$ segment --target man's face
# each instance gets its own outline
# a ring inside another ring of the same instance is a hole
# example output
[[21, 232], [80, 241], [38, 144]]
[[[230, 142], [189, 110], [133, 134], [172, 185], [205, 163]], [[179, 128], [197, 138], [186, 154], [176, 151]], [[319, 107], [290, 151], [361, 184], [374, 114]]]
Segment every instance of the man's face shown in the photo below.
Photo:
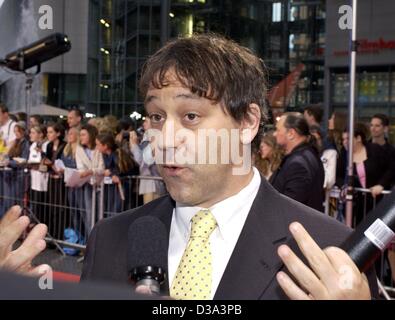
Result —
[[35, 119], [37, 118], [31, 117], [29, 119], [29, 123], [30, 127], [38, 126], [39, 124], [37, 120]]
[[[231, 129], [238, 129], [240, 125], [230, 116], [224, 113], [220, 105], [194, 94], [188, 89], [184, 87], [170, 75], [169, 78], [173, 79], [170, 85], [160, 89], [150, 88], [147, 93], [145, 105], [147, 114], [150, 119], [151, 131], [161, 132], [162, 139], [153, 140], [152, 147], [157, 156], [160, 151], [165, 159], [161, 165], [157, 160], [157, 166], [160, 174], [163, 178], [167, 188], [173, 199], [185, 205], [207, 207], [223, 199], [223, 194], [230, 193], [232, 189], [240, 187], [237, 183], [229, 183], [236, 180], [232, 170], [234, 166], [231, 162], [226, 164], [221, 161], [221, 151], [228, 152], [225, 148], [240, 148], [241, 144], [240, 139], [231, 141], [223, 146], [220, 140], [215, 146], [202, 144], [198, 134], [204, 133], [203, 138], [207, 140], [207, 129], [222, 130], [230, 135]], [[178, 155], [185, 155], [195, 160], [192, 164], [188, 163], [180, 163]], [[213, 164], [207, 160], [210, 155], [215, 155], [217, 159]], [[204, 163], [197, 161], [199, 154], [204, 158]], [[233, 143], [233, 147], [228, 145]], [[180, 132], [184, 133], [178, 136]]]
[[288, 141], [287, 134], [288, 136], [288, 130], [284, 125], [285, 120], [285, 116], [282, 116], [279, 120], [276, 125], [276, 131], [275, 129], [274, 135], [276, 138], [276, 140], [277, 144], [283, 147], [284, 147], [287, 145]]
[[307, 110], [305, 111], [304, 112], [304, 117], [306, 120], [309, 126], [313, 125], [314, 123], [315, 125], [315, 121], [314, 116], [309, 114]]
[[74, 111], [70, 111], [67, 116], [67, 120], [69, 127], [76, 127], [80, 124], [81, 120], [81, 118], [77, 116], [76, 112]]
[[8, 113], [3, 113], [0, 109], [0, 124], [3, 125], [8, 121]]
[[106, 145], [102, 144], [97, 138], [96, 141], [96, 148], [99, 152], [103, 154], [107, 152], [108, 149]]
[[348, 150], [349, 138], [348, 134], [347, 132], [343, 132], [342, 135], [342, 144], [345, 149]]
[[386, 131], [386, 128], [382, 123], [381, 119], [376, 118], [372, 118], [370, 124], [370, 128], [371, 136], [374, 138], [379, 138], [384, 136]]

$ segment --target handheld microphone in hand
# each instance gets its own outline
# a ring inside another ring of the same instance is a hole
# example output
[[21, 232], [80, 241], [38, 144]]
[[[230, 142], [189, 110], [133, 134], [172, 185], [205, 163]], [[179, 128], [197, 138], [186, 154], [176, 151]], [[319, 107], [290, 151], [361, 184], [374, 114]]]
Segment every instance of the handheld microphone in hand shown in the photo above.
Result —
[[136, 284], [136, 291], [150, 293], [160, 294], [160, 286], [164, 281], [166, 277], [168, 241], [168, 233], [164, 224], [157, 218], [150, 216], [146, 216], [137, 219], [129, 228], [128, 235], [128, 255], [127, 260], [130, 279]]
[[369, 213], [366, 217], [357, 227], [354, 231], [344, 243], [342, 247], [349, 255], [361, 272], [367, 271], [395, 237], [395, 187], [389, 196], [388, 195], [378, 204], [374, 210]]

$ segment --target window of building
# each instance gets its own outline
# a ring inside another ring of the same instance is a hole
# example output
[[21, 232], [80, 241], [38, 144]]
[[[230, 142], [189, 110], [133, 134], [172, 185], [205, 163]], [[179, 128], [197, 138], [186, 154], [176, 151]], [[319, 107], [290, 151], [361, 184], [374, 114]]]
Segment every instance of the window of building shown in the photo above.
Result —
[[282, 20], [282, 3], [280, 2], [274, 2], [272, 8], [272, 21], [275, 22], [281, 22]]

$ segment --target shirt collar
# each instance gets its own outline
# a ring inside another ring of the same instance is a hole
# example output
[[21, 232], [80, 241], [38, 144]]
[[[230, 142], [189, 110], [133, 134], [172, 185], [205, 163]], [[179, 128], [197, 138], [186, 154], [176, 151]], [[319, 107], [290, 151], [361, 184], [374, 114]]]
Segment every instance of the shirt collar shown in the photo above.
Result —
[[233, 230], [232, 225], [237, 224], [244, 223], [245, 219], [248, 214], [250, 208], [248, 208], [248, 212], [244, 215], [241, 214], [248, 200], [253, 200], [249, 202], [252, 204], [260, 185], [261, 181], [261, 177], [259, 171], [253, 166], [253, 177], [246, 187], [245, 187], [236, 194], [219, 202], [208, 208], [186, 206], [177, 202], [175, 210], [175, 220], [181, 231], [186, 239], [189, 238], [191, 219], [199, 210], [209, 209], [215, 218], [217, 222], [219, 232], [222, 237], [226, 241], [233, 236]]

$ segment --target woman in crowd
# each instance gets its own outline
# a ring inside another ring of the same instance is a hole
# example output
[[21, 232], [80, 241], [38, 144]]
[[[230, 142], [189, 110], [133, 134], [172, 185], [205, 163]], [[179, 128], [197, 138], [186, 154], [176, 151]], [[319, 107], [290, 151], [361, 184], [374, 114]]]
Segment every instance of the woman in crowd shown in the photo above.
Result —
[[320, 127], [316, 125], [310, 126], [310, 131], [311, 135], [315, 137], [320, 154], [320, 158], [324, 167], [325, 175], [323, 187], [325, 192], [325, 196], [324, 209], [326, 214], [331, 214], [330, 209], [330, 193], [332, 189], [336, 182], [336, 169], [338, 156], [338, 152], [336, 147], [336, 143], [332, 140], [331, 135], [327, 140], [323, 135], [323, 133]]
[[[390, 186], [391, 180], [391, 166], [385, 160], [384, 150], [380, 146], [367, 141], [367, 127], [363, 124], [357, 123], [354, 130], [353, 145], [353, 155], [354, 187], [359, 188], [370, 189], [370, 193], [356, 192], [354, 196], [354, 224], [358, 225], [369, 211], [373, 208], [374, 200], [378, 201], [382, 198], [380, 195], [382, 191]], [[340, 155], [337, 171], [337, 180], [336, 184], [340, 187], [346, 184], [346, 180], [347, 156], [346, 147]], [[343, 142], [344, 146], [348, 146], [348, 132], [343, 132]]]
[[335, 184], [336, 180], [336, 170], [337, 160], [338, 154], [337, 149], [335, 144], [331, 143], [323, 137], [323, 132], [319, 126], [314, 125], [310, 127], [310, 132], [316, 139], [320, 154], [320, 157], [324, 167], [325, 173], [324, 188], [328, 193]]
[[131, 185], [132, 185], [130, 178], [125, 178], [128, 176], [139, 175], [139, 169], [131, 154], [126, 152], [123, 148], [118, 146], [113, 135], [109, 133], [99, 134], [96, 140], [97, 149], [102, 153], [105, 167], [104, 176], [110, 178], [112, 183], [107, 185], [105, 191], [106, 196], [105, 203], [107, 204], [105, 212], [113, 213], [118, 212], [135, 207], [135, 195], [132, 195]]
[[[76, 148], [76, 160], [77, 168], [80, 172], [81, 179], [90, 177], [90, 181], [83, 185], [84, 203], [85, 214], [84, 215], [83, 220], [85, 227], [85, 231], [84, 238], [86, 239], [96, 219], [95, 212], [91, 210], [94, 203], [96, 209], [97, 208], [98, 202], [98, 195], [96, 191], [101, 182], [104, 171], [104, 166], [102, 154], [96, 149], [96, 138], [98, 134], [97, 128], [91, 125], [87, 124], [81, 127], [80, 134], [80, 144]], [[96, 201], [93, 203], [93, 193], [95, 189], [95, 194]]]
[[277, 170], [282, 160], [284, 154], [283, 150], [277, 143], [272, 131], [269, 131], [263, 135], [260, 141], [259, 148], [255, 158], [255, 165], [257, 168], [266, 179], [269, 180], [273, 172]]
[[76, 159], [76, 150], [79, 144], [79, 132], [78, 128], [73, 127], [68, 130], [67, 135], [67, 143], [65, 147], [61, 156], [61, 159], [66, 167], [75, 169], [77, 168]]
[[340, 151], [342, 147], [342, 135], [344, 131], [347, 126], [347, 116], [346, 114], [341, 112], [335, 111], [330, 118], [328, 122], [328, 132], [327, 139], [324, 139], [324, 145], [329, 146], [335, 147], [337, 151]]
[[118, 145], [126, 152], [130, 154], [129, 142], [130, 138], [130, 132], [133, 131], [133, 124], [128, 121], [124, 120], [120, 120], [116, 128], [115, 136], [115, 140]]
[[[26, 160], [27, 161], [29, 157], [29, 153], [30, 145], [29, 141], [27, 137], [27, 130], [26, 123], [22, 121], [20, 121], [16, 123], [14, 131], [15, 133], [16, 139], [14, 143], [9, 150], [8, 153], [10, 159], [15, 158], [21, 158]], [[13, 160], [11, 160], [9, 164], [9, 166], [14, 167], [17, 165], [17, 161]]]
[[24, 168], [28, 159], [30, 144], [26, 135], [26, 123], [19, 120], [14, 127], [14, 131], [16, 139], [8, 151], [8, 167], [12, 170], [4, 170], [1, 183], [3, 184], [4, 201], [1, 201], [0, 216], [6, 212], [11, 206], [17, 203], [21, 205], [26, 192], [28, 192], [29, 185], [28, 178], [24, 172]]
[[45, 165], [49, 174], [48, 191], [46, 194], [46, 204], [50, 209], [42, 222], [48, 224], [49, 228], [49, 233], [57, 239], [62, 239], [64, 227], [68, 218], [67, 219], [68, 212], [64, 206], [66, 198], [66, 191], [61, 175], [58, 174], [55, 169], [55, 161], [60, 159], [66, 144], [64, 140], [65, 130], [61, 123], [49, 123], [47, 126], [47, 138], [49, 142], [47, 146], [43, 161], [43, 165]]
[[[67, 201], [71, 216], [68, 224], [71, 225], [77, 237], [77, 242], [81, 243], [85, 243], [85, 240], [82, 235], [83, 235], [85, 231], [82, 222], [82, 210], [84, 210], [84, 193], [83, 195], [84, 188], [76, 186], [68, 186], [66, 183]], [[61, 156], [61, 159], [65, 167], [71, 169], [77, 169], [76, 156], [76, 150], [79, 144], [79, 131], [77, 127], [73, 127], [68, 130], [67, 135], [67, 143], [65, 147]], [[70, 249], [65, 249], [72, 254], [76, 252], [76, 250]], [[72, 232], [69, 229], [68, 232]], [[67, 231], [65, 229], [65, 234]]]
[[47, 131], [45, 125], [40, 125], [31, 127], [29, 136], [30, 136], [31, 145], [29, 151], [29, 155], [28, 164], [31, 169], [30, 171], [31, 175], [31, 193], [30, 200], [32, 204], [32, 209], [36, 214], [37, 218], [41, 221], [44, 217], [48, 207], [44, 205], [45, 195], [48, 189], [48, 172], [46, 172], [46, 167], [41, 165], [49, 142], [46, 139]]
[[56, 160], [60, 159], [62, 155], [64, 149], [67, 143], [64, 140], [65, 130], [62, 124], [58, 123], [50, 123], [47, 127], [47, 136], [49, 143], [48, 143], [45, 155], [44, 164], [48, 166], [49, 170], [53, 171], [52, 170]]

